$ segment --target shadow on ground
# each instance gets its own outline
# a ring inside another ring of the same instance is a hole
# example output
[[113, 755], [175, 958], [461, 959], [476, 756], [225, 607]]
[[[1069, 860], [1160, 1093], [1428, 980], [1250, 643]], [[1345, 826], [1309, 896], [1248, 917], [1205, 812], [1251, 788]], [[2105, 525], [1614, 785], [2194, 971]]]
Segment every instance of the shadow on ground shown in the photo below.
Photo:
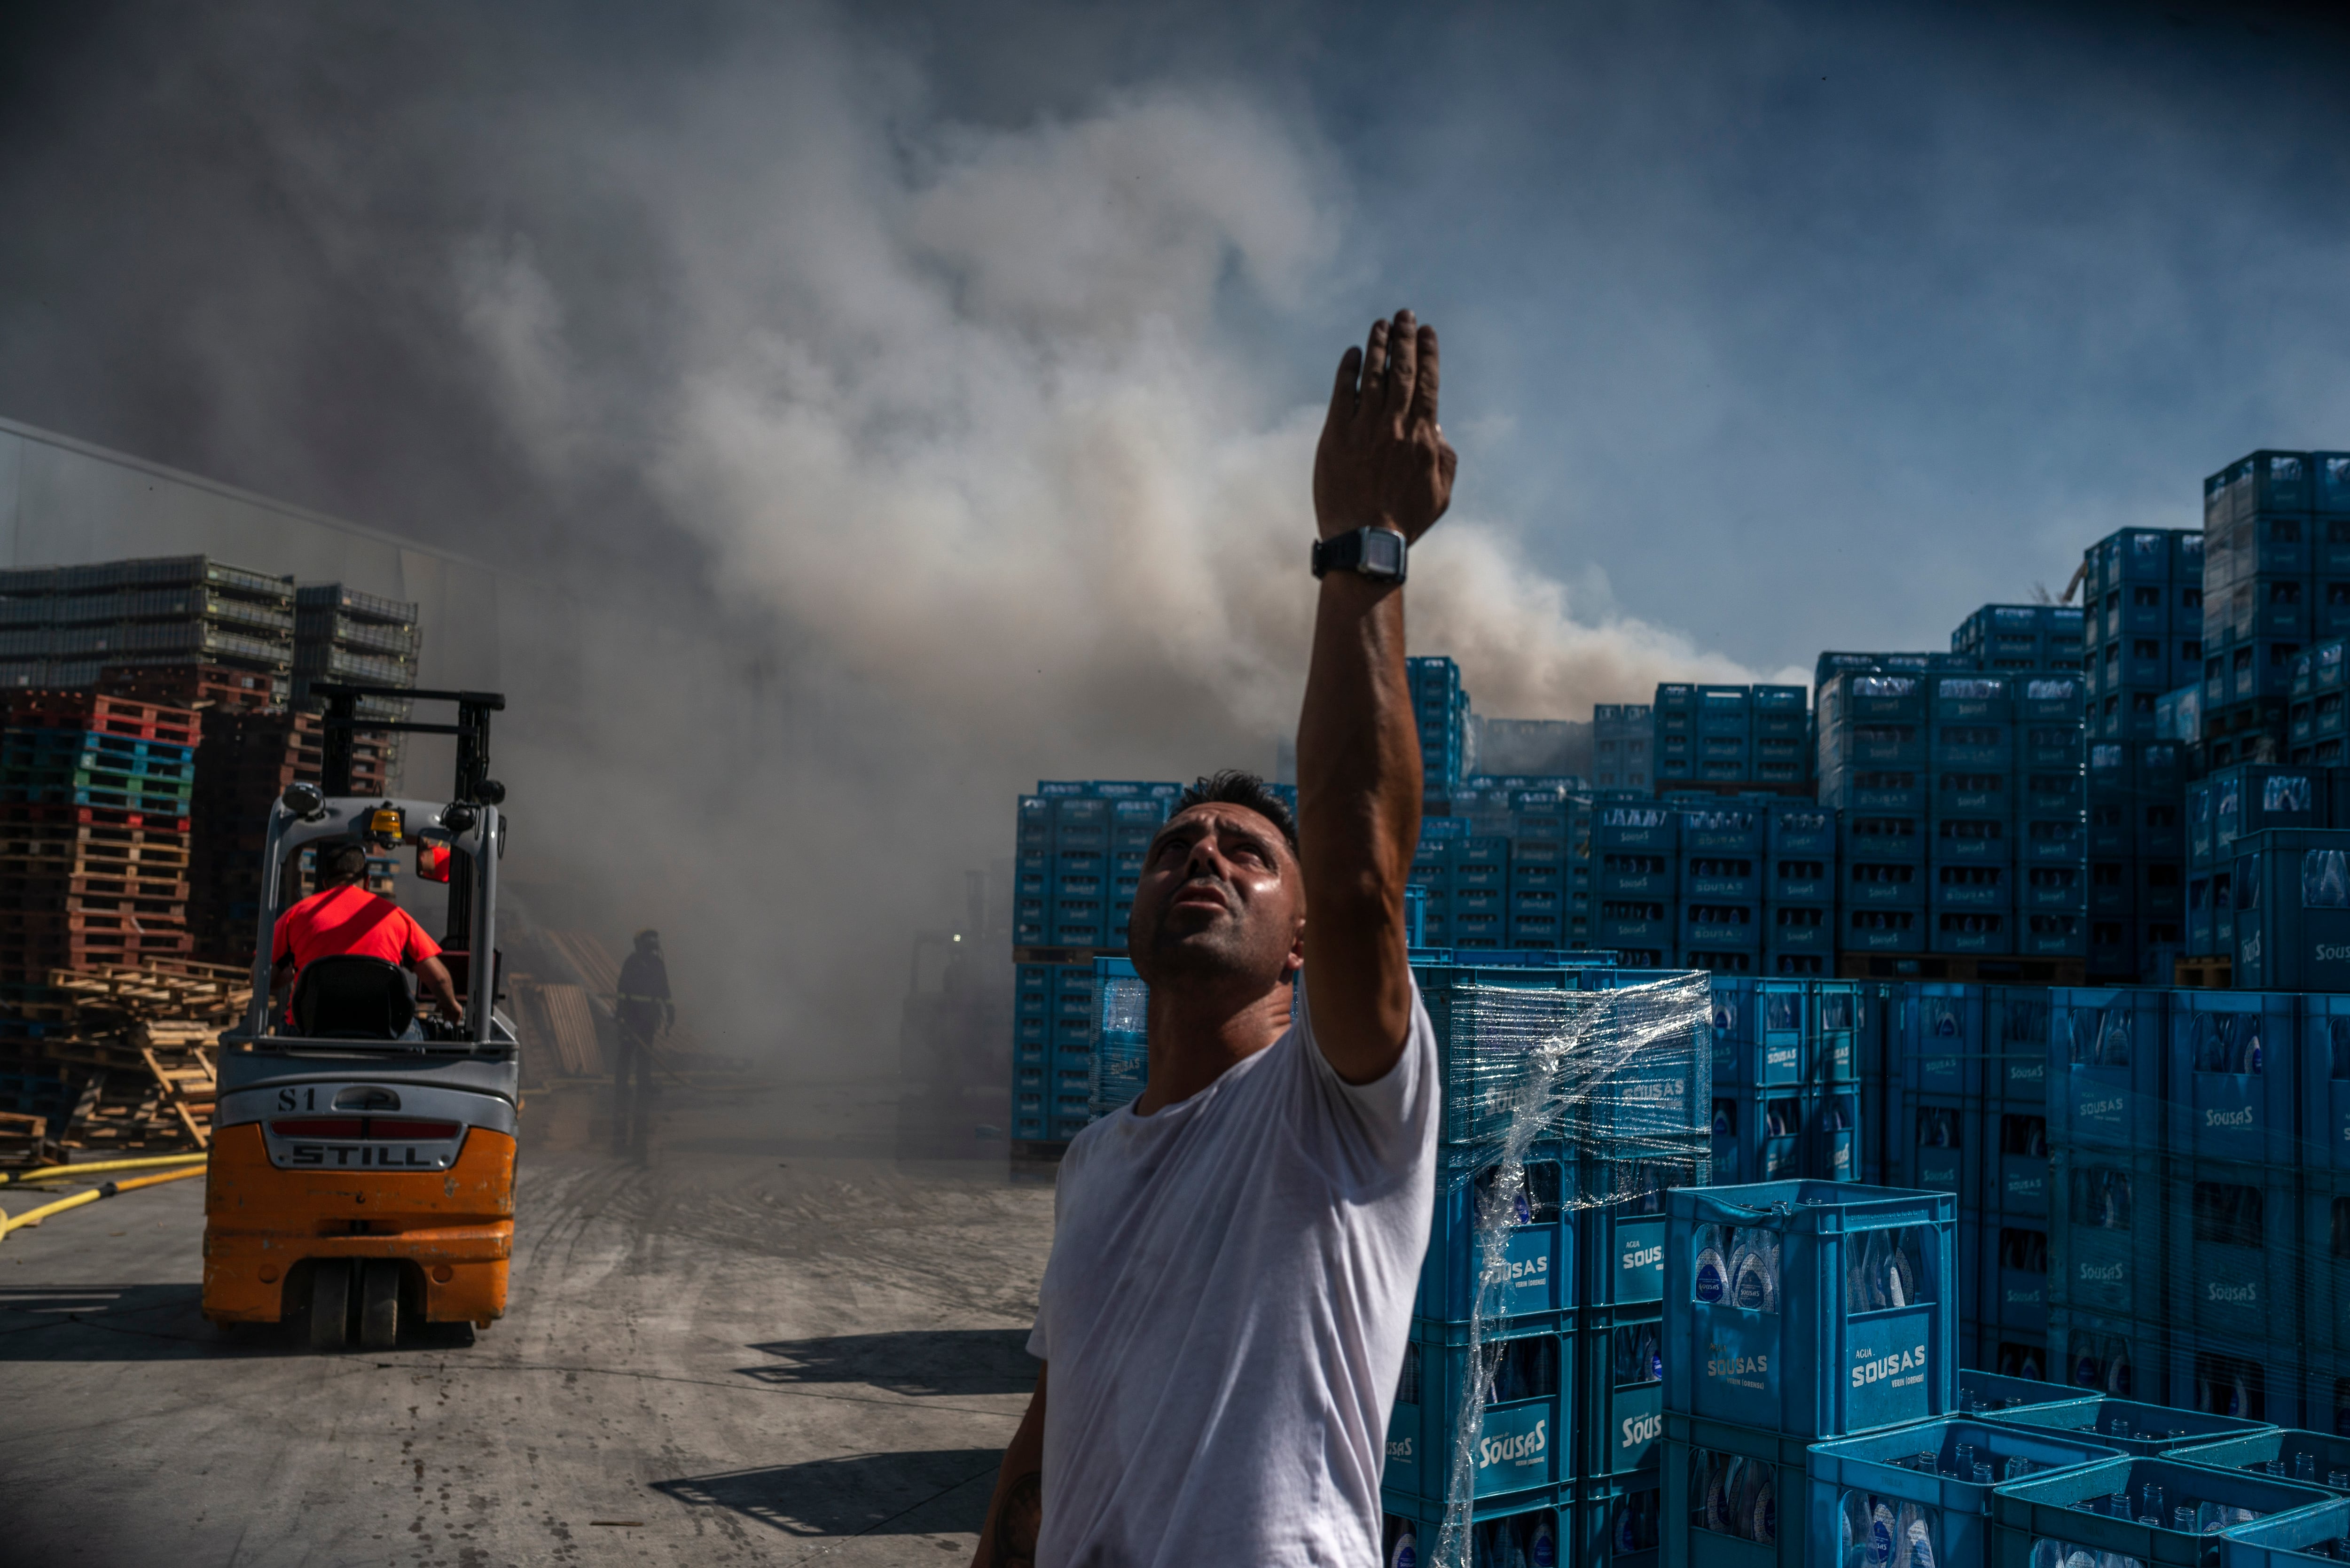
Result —
[[979, 1525], [1003, 1454], [1000, 1449], [962, 1449], [865, 1454], [657, 1482], [654, 1489], [691, 1507], [722, 1507], [797, 1537], [968, 1532]]
[[910, 1396], [962, 1396], [1029, 1392], [1035, 1386], [1038, 1363], [1025, 1352], [1027, 1329], [966, 1329], [848, 1335], [754, 1345], [749, 1348], [775, 1359], [740, 1370], [746, 1376], [773, 1385], [862, 1383]]
[[206, 1324], [201, 1314], [201, 1287], [194, 1283], [174, 1282], [0, 1288], [0, 1362], [47, 1361], [145, 1361], [203, 1358], [241, 1351]]
[[[0, 1362], [146, 1362], [235, 1357], [359, 1354], [354, 1347], [319, 1352], [307, 1345], [305, 1315], [296, 1313], [283, 1323], [215, 1326], [203, 1318], [201, 1285], [173, 1282], [0, 1288]], [[473, 1344], [470, 1325], [437, 1325], [424, 1329], [404, 1325], [398, 1346], [364, 1352], [372, 1357], [408, 1352], [440, 1354]]]

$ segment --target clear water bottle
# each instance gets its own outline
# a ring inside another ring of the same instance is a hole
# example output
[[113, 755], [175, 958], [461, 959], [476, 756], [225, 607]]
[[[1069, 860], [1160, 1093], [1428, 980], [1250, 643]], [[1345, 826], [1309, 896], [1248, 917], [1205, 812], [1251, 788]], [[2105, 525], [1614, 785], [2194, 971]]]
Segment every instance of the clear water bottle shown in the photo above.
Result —
[[1419, 1556], [1416, 1534], [1412, 1526], [1406, 1521], [1398, 1532], [1388, 1556], [1388, 1568], [1419, 1568]]
[[1907, 1231], [1897, 1231], [1891, 1233], [1887, 1268], [1887, 1283], [1886, 1293], [1888, 1306], [1915, 1305], [1920, 1299], [1918, 1278]]
[[2316, 1480], [2316, 1457], [2304, 1449], [2293, 1455], [2293, 1476], [2295, 1480], [2314, 1483]]
[[1693, 1262], [1693, 1295], [1700, 1303], [1719, 1303], [1727, 1301], [1731, 1271], [1723, 1248], [1722, 1227], [1706, 1225], [1698, 1227], [1693, 1238], [1695, 1255]]
[[1537, 1515], [1529, 1532], [1526, 1553], [1527, 1568], [1557, 1568], [1557, 1558], [1555, 1534], [1549, 1514]]

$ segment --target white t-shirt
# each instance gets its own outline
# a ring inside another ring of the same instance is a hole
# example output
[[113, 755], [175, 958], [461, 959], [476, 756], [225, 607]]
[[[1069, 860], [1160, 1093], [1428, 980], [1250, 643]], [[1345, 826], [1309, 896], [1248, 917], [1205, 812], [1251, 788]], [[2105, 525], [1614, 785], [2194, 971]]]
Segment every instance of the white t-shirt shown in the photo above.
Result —
[[1049, 1364], [1037, 1568], [1188, 1568], [1196, 1563], [1376, 1565], [1384, 1440], [1431, 1220], [1440, 1089], [1433, 1030], [1415, 987], [1409, 1040], [1396, 1067], [1369, 1085], [1345, 1085], [1313, 1042], [1305, 1011], [1280, 1039], [1189, 1099], [1141, 1117], [1128, 1105], [1073, 1138], [1058, 1171], [1055, 1237], [1028, 1350]]

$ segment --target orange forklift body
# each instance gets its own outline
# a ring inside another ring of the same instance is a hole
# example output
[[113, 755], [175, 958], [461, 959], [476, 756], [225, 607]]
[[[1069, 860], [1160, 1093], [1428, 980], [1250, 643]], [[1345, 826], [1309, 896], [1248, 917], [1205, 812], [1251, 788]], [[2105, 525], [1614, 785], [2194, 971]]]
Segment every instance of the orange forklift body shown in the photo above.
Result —
[[450, 1169], [411, 1174], [363, 1169], [286, 1169], [271, 1164], [258, 1123], [221, 1127], [213, 1140], [207, 1175], [203, 1312], [213, 1323], [276, 1323], [287, 1316], [286, 1282], [294, 1265], [306, 1260], [393, 1259], [412, 1262], [423, 1274], [425, 1321], [486, 1326], [504, 1313], [513, 1234], [515, 1140], [510, 1134], [473, 1126]]

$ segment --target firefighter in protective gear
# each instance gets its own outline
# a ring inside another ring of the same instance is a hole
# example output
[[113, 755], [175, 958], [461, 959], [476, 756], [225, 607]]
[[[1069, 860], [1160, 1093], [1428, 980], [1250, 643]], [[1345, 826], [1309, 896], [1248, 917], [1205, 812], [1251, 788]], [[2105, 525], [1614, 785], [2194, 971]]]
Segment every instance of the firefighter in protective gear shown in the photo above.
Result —
[[657, 930], [646, 929], [636, 934], [633, 950], [620, 968], [615, 1010], [620, 1045], [615, 1078], [614, 1153], [643, 1155], [649, 1139], [654, 1068], [653, 1045], [661, 1030], [674, 1025], [674, 1008]]

